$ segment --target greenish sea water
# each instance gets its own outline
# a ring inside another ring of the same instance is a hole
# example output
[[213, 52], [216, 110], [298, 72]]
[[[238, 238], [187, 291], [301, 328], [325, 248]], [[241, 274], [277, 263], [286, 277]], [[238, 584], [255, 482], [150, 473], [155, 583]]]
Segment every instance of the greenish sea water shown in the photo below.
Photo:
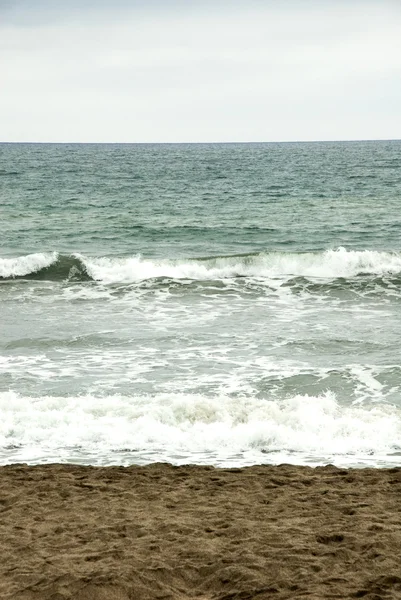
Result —
[[235, 466], [267, 462], [387, 466], [401, 462], [401, 244], [401, 141], [381, 142], [155, 145], [0, 144], [0, 462], [74, 462], [96, 464], [125, 464], [161, 461]]

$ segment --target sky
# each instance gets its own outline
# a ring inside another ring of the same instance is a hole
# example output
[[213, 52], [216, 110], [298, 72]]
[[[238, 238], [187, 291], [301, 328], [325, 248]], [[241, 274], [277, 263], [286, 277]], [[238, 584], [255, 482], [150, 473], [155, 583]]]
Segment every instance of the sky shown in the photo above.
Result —
[[218, 142], [401, 139], [401, 0], [0, 0], [0, 142]]

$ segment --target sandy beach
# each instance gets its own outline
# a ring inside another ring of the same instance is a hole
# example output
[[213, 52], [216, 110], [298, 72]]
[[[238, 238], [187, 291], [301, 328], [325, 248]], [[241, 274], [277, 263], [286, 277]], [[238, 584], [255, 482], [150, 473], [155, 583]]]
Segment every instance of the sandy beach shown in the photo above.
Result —
[[167, 464], [154, 464], [144, 467], [85, 467], [69, 465], [30, 466], [22, 465], [5, 466], [0, 468], [1, 558], [0, 597], [4, 600], [115, 600], [180, 599], [191, 598], [214, 599], [367, 598], [401, 598], [401, 468], [348, 470], [333, 467], [263, 466], [227, 470], [196, 466], [173, 467]]

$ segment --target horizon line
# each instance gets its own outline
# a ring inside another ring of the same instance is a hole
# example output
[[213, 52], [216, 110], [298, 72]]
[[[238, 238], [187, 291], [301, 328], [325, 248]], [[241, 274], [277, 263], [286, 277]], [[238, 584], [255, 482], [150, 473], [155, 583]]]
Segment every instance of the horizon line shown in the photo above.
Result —
[[247, 144], [274, 144], [329, 143], [342, 143], [365, 142], [388, 142], [401, 141], [401, 138], [356, 138], [354, 139], [344, 139], [300, 140], [246, 141], [157, 141], [149, 141], [145, 142], [139, 141], [135, 142], [109, 141], [31, 141], [27, 140], [23, 141], [4, 141], [0, 140], [0, 144], [21, 144], [44, 145], [217, 145], [230, 144], [234, 145]]

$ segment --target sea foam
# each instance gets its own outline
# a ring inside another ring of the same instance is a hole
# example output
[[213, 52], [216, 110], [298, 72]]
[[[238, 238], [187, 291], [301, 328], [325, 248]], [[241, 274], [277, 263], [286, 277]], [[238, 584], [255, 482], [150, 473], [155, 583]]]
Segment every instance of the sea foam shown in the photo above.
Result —
[[212, 464], [244, 464], [248, 452], [252, 454], [251, 462], [275, 462], [274, 455], [296, 456], [297, 462], [323, 462], [371, 464], [378, 458], [400, 450], [401, 428], [401, 409], [388, 405], [355, 406], [341, 407], [331, 392], [316, 397], [299, 395], [280, 401], [254, 399], [250, 397], [234, 398], [228, 396], [208, 397], [190, 394], [162, 394], [154, 396], [108, 396], [44, 397], [36, 398], [24, 397], [12, 392], [2, 392], [0, 396], [0, 407], [3, 417], [0, 427], [0, 444], [4, 462], [11, 447], [13, 460], [29, 460], [33, 455], [36, 462], [63, 456], [64, 451], [71, 458], [71, 448], [81, 448], [99, 463], [110, 464], [116, 461], [116, 452], [131, 452], [131, 462], [144, 461], [150, 454], [153, 460], [200, 462]]
[[318, 253], [299, 253], [263, 252], [256, 254], [171, 260], [165, 259], [147, 259], [139, 255], [128, 257], [89, 257], [78, 253], [67, 256], [56, 253], [39, 253], [13, 258], [0, 258], [0, 278], [8, 278], [36, 276], [42, 271], [46, 270], [46, 279], [90, 278], [105, 284], [124, 283], [132, 283], [149, 279], [162, 278], [197, 280], [222, 280], [239, 277], [265, 278], [278, 277], [288, 278], [301, 276], [315, 278], [350, 278], [361, 274], [374, 275], [397, 274], [401, 272], [401, 254], [366, 250], [355, 251], [340, 248]]
[[94, 279], [105, 283], [130, 282], [147, 279], [165, 277], [179, 279], [204, 280], [216, 280], [237, 277], [295, 277], [299, 276], [324, 278], [353, 277], [359, 274], [369, 274], [382, 275], [386, 273], [401, 273], [401, 254], [372, 251], [348, 251], [342, 247], [336, 250], [328, 250], [322, 253], [306, 253], [300, 254], [267, 252], [254, 255], [220, 257], [179, 261], [146, 260], [139, 256], [127, 258], [89, 258], [79, 255], [89, 275]]
[[7, 278], [22, 277], [30, 274], [39, 272], [39, 271], [48, 267], [57, 261], [59, 255], [55, 252], [48, 253], [35, 253], [13, 258], [0, 258], [0, 278]]

